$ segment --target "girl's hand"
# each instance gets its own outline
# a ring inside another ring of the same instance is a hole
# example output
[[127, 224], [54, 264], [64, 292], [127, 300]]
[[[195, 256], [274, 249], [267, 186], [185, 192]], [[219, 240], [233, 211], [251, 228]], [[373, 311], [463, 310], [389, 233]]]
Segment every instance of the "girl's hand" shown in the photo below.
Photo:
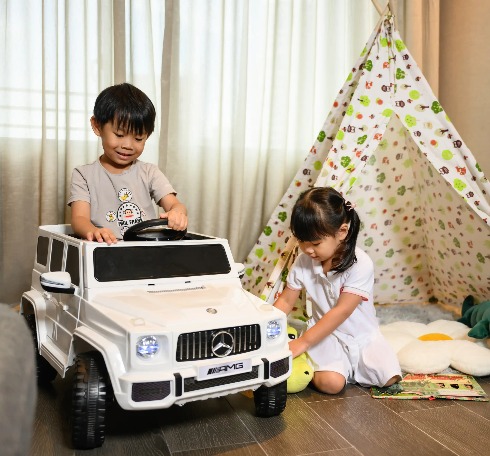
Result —
[[289, 342], [289, 348], [292, 352], [292, 357], [294, 358], [298, 356], [299, 356], [307, 351], [308, 347], [303, 338], [299, 336], [299, 338], [293, 340]]

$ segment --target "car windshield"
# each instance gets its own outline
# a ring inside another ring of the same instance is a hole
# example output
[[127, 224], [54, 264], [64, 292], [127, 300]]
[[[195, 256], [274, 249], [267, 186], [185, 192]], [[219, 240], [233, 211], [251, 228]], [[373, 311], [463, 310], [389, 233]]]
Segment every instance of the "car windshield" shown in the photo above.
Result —
[[231, 269], [226, 252], [223, 246], [218, 244], [180, 245], [148, 246], [141, 246], [101, 247], [94, 250], [93, 257], [95, 278], [100, 282], [136, 280], [223, 274], [229, 273]]

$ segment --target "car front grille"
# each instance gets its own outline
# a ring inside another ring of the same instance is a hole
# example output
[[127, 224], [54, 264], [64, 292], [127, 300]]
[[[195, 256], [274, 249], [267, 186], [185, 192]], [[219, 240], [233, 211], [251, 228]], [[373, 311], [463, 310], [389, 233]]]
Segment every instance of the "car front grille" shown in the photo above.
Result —
[[231, 347], [231, 351], [226, 355], [229, 356], [253, 351], [259, 349], [261, 345], [260, 325], [259, 324], [249, 325], [208, 330], [189, 333], [180, 334], [177, 342], [176, 359], [178, 362], [211, 359], [221, 357], [213, 353], [213, 341], [216, 341], [215, 337], [220, 333], [226, 333], [234, 338]]

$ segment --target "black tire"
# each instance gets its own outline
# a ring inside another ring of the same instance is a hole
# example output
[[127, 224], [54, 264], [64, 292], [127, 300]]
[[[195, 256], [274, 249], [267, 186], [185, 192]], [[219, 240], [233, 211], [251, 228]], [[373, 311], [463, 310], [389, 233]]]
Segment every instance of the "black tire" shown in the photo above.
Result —
[[102, 356], [97, 351], [78, 355], [76, 359], [72, 393], [72, 441], [75, 449], [92, 449], [100, 446], [104, 443], [105, 437], [105, 418], [106, 412], [107, 392], [109, 388], [106, 370]]
[[282, 413], [286, 407], [287, 397], [287, 382], [285, 381], [272, 387], [261, 386], [256, 390], [254, 392], [254, 398], [256, 413], [257, 417], [269, 417], [276, 416]]
[[39, 350], [36, 326], [36, 321], [35, 314], [24, 314], [27, 324], [32, 334], [35, 352], [36, 368], [37, 383], [40, 385], [47, 384], [51, 382], [56, 378], [57, 372], [49, 363], [46, 359], [39, 354]]

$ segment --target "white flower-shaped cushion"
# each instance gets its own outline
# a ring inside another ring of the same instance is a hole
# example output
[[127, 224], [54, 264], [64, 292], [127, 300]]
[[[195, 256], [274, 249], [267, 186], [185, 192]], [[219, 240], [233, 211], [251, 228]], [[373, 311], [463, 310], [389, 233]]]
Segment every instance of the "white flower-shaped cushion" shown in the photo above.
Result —
[[399, 321], [389, 324], [380, 326], [381, 332], [397, 354], [401, 368], [404, 372], [426, 374], [441, 372], [450, 367], [467, 374], [478, 376], [490, 375], [490, 349], [485, 340], [478, 340], [468, 337], [468, 327], [462, 323], [449, 320], [438, 320], [427, 324], [405, 321]]

